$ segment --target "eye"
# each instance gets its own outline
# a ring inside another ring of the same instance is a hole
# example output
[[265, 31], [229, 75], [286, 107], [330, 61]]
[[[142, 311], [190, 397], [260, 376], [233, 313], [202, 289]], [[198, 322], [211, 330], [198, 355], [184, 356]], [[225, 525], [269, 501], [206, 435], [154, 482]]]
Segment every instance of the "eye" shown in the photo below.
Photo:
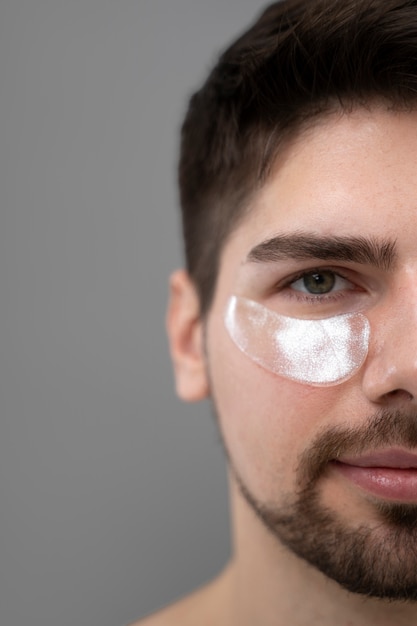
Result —
[[305, 273], [299, 278], [290, 284], [291, 289], [313, 295], [323, 295], [331, 293], [329, 292], [339, 291], [345, 289], [352, 289], [353, 287], [351, 282], [330, 270], [315, 270], [310, 272]]

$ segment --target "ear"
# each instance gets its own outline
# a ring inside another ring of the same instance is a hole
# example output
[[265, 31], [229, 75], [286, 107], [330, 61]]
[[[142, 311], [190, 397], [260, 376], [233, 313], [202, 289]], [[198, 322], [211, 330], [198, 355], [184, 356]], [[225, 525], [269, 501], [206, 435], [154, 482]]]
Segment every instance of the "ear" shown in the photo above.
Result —
[[203, 325], [200, 316], [200, 305], [198, 296], [194, 285], [186, 271], [180, 270], [171, 275], [170, 281], [170, 295], [166, 321], [171, 355], [174, 367], [177, 395], [185, 401], [198, 401], [208, 396], [209, 390], [208, 378], [206, 370], [203, 336]]

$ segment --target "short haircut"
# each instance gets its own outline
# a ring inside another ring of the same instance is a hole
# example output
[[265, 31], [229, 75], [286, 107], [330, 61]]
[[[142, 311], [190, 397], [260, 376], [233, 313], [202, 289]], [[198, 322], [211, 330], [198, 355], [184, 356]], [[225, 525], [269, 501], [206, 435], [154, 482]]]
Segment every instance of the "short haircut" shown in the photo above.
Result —
[[201, 89], [192, 96], [182, 128], [179, 179], [186, 266], [198, 292], [202, 317], [208, 312], [214, 295], [221, 252], [227, 238], [245, 214], [251, 199], [264, 183], [284, 143], [317, 117], [338, 109], [343, 111], [381, 101], [396, 110], [414, 109], [417, 101], [417, 0], [284, 0], [268, 7], [251, 28], [223, 53]]

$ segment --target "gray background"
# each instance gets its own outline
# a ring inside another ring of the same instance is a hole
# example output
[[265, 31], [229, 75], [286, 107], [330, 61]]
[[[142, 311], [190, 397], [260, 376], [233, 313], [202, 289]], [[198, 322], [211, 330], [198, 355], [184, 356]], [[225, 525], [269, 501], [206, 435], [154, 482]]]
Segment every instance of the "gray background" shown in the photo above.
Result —
[[151, 611], [206, 581], [226, 563], [229, 549], [225, 462], [208, 405], [182, 405], [175, 397], [164, 328], [168, 273], [181, 263], [175, 172], [178, 128], [188, 96], [208, 70], [219, 49], [251, 21], [265, 3], [254, 0], [1, 0], [0, 5], [0, 501], [0, 626], [120, 626]]

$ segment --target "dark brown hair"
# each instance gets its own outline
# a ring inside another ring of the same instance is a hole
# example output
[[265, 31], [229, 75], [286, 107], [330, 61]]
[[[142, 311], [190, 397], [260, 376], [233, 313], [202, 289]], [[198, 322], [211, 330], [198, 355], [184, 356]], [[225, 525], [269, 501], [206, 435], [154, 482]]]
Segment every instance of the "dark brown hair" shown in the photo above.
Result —
[[385, 101], [393, 108], [412, 108], [417, 100], [417, 0], [286, 0], [273, 4], [265, 10], [256, 23], [223, 53], [202, 88], [192, 96], [182, 128], [179, 179], [187, 269], [199, 293], [202, 315], [208, 312], [213, 296], [221, 251], [226, 239], [243, 215], [253, 194], [264, 183], [282, 145], [306, 122], [337, 107], [344, 109], [368, 104], [374, 100]]

